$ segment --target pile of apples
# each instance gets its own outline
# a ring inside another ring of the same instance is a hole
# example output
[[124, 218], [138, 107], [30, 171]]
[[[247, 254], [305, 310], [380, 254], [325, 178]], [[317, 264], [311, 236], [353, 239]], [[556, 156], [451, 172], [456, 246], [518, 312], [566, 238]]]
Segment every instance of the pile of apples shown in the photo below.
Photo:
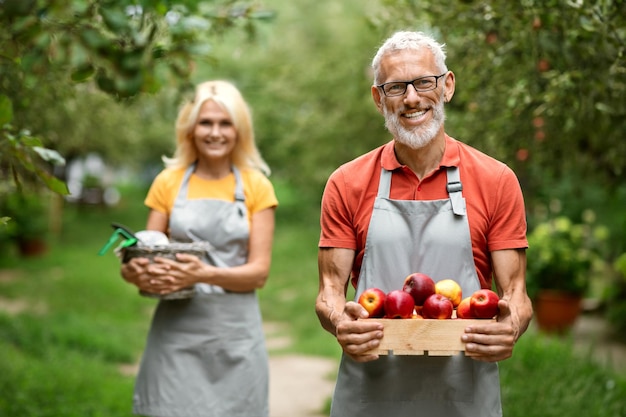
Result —
[[488, 289], [481, 289], [476, 291], [470, 296], [462, 299], [462, 290], [459, 284], [451, 279], [446, 279], [436, 282], [430, 277], [423, 273], [415, 272], [406, 277], [402, 289], [393, 290], [386, 294], [381, 289], [375, 288], [366, 289], [357, 300], [368, 312], [370, 318], [406, 319], [410, 318], [435, 319], [451, 319], [456, 309], [456, 318], [465, 319], [490, 319], [497, 315], [499, 310], [498, 305], [499, 297], [495, 292]]

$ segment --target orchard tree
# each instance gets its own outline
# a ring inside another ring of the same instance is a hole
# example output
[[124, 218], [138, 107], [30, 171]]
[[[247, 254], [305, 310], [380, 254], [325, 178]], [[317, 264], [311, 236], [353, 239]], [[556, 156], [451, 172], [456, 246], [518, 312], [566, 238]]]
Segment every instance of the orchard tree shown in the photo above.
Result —
[[526, 189], [545, 197], [556, 191], [555, 182], [564, 178], [582, 178], [613, 187], [623, 184], [626, 177], [624, 161], [626, 153], [626, 67], [626, 3], [622, 0], [475, 0], [436, 2], [416, 0], [382, 0], [384, 13], [378, 13], [376, 23], [388, 31], [407, 27], [431, 30], [447, 44], [449, 55], [448, 64], [457, 76], [457, 90], [450, 106], [449, 130], [459, 138], [515, 166]]
[[[301, 218], [303, 206], [309, 207], [315, 216], [319, 215], [319, 198], [328, 177], [337, 166], [391, 139], [384, 128], [384, 121], [377, 112], [370, 95], [371, 77], [370, 62], [380, 37], [372, 28], [366, 18], [372, 2], [360, 0], [266, 0], [267, 6], [280, 11], [272, 25], [260, 31], [256, 42], [252, 44], [244, 41], [241, 33], [231, 32], [218, 47], [222, 57], [219, 67], [212, 70], [217, 76], [235, 77], [251, 104], [259, 147], [272, 168], [272, 178], [283, 179], [298, 190], [293, 199], [296, 203], [295, 218]], [[289, 205], [283, 201], [283, 219]]]
[[[71, 146], [62, 142], [63, 126], [56, 132], [45, 131], [46, 126], [40, 122], [45, 111], [75, 97], [77, 91], [98, 93], [102, 92], [121, 102], [130, 100], [144, 93], [154, 93], [169, 85], [188, 87], [195, 63], [201, 59], [212, 61], [212, 40], [215, 36], [233, 28], [254, 34], [256, 21], [271, 18], [273, 13], [263, 10], [257, 3], [228, 0], [217, 1], [173, 0], [0, 0], [0, 171], [2, 178], [0, 194], [38, 176], [47, 187], [60, 194], [68, 193], [66, 186], [51, 173], [50, 164], [63, 164], [64, 159], [59, 152], [47, 148], [51, 143], [50, 138], [58, 138], [52, 147], [72, 152]], [[95, 109], [89, 108], [76, 108], [73, 117], [79, 119]], [[97, 131], [98, 127], [95, 122], [92, 130]]]

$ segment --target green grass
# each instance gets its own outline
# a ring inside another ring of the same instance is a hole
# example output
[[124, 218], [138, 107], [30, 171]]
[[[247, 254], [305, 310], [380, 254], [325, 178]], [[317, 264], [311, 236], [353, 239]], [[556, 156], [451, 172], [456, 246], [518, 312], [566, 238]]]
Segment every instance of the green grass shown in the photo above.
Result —
[[45, 355], [33, 354], [3, 339], [0, 345], [0, 414], [5, 416], [38, 417], [131, 416], [130, 407], [132, 396], [133, 378], [121, 376], [114, 365], [98, 355], [91, 355], [69, 349], [50, 340], [43, 348]]
[[572, 349], [570, 339], [550, 337], [530, 331], [519, 340], [512, 358], [500, 364], [504, 415], [508, 417], [558, 417], [565, 416], [610, 417], [626, 416], [626, 378], [595, 364], [590, 355], [575, 354]]
[[[143, 228], [146, 212], [141, 203], [144, 191], [126, 190], [122, 205], [113, 209], [64, 207], [62, 235], [50, 239], [50, 249], [43, 257], [23, 259], [6, 249], [0, 259], [0, 303], [18, 303], [24, 307], [22, 311], [6, 312], [0, 309], [0, 415], [15, 416], [130, 417], [133, 379], [120, 371], [121, 366], [135, 363], [141, 354], [154, 300], [141, 297], [119, 277], [119, 263], [111, 251], [103, 256], [96, 255], [112, 232], [110, 222], [117, 221], [137, 230]], [[596, 365], [586, 356], [575, 355], [568, 340], [548, 338], [531, 331], [524, 336], [516, 348], [514, 357], [500, 364], [504, 409], [506, 417], [597, 416], [626, 416], [626, 378]], [[294, 343], [284, 351], [338, 358], [341, 351], [334, 338], [321, 329], [314, 311], [314, 303], [317, 292], [317, 243], [319, 231], [316, 205], [301, 206], [296, 194], [279, 184], [276, 191], [282, 204], [277, 213], [277, 225], [271, 274], [266, 286], [259, 293], [264, 320], [281, 324], [280, 328]]]
[[318, 289], [317, 256], [317, 243], [319, 236], [318, 226], [309, 224], [301, 227], [279, 223], [277, 227], [271, 273], [265, 288], [259, 292], [264, 320], [286, 323], [293, 342], [291, 349], [308, 354], [337, 357], [340, 353], [340, 349], [333, 337], [322, 329], [315, 313], [315, 301]]

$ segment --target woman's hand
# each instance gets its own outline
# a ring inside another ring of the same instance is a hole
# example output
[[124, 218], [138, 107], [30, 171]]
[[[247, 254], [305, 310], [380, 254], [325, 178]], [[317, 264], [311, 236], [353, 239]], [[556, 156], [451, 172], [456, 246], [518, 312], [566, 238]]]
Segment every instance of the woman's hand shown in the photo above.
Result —
[[121, 265], [120, 273], [124, 280], [136, 286], [141, 290], [147, 290], [150, 284], [151, 275], [148, 269], [150, 262], [150, 260], [146, 258], [133, 258]]
[[139, 257], [130, 259], [129, 261], [121, 265], [120, 273], [126, 281], [136, 286], [141, 290], [149, 293], [164, 294], [168, 290], [160, 283], [169, 271], [168, 266], [151, 263], [148, 258]]
[[154, 273], [151, 279], [150, 285], [161, 294], [164, 294], [180, 290], [191, 286], [199, 282], [206, 282], [207, 275], [211, 268], [216, 268], [204, 263], [198, 256], [187, 254], [176, 254], [176, 260], [172, 260], [167, 258], [155, 257], [154, 262]]

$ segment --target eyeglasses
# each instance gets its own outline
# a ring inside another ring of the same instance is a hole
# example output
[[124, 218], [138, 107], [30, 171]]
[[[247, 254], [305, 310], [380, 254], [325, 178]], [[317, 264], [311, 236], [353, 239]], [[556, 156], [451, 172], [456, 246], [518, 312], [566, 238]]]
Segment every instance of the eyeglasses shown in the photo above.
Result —
[[424, 92], [433, 90], [437, 88], [438, 79], [446, 75], [447, 72], [437, 76], [434, 75], [422, 77], [409, 81], [395, 81], [377, 85], [377, 87], [381, 88], [385, 96], [390, 97], [394, 97], [404, 95], [410, 83], [414, 87], [417, 92]]

